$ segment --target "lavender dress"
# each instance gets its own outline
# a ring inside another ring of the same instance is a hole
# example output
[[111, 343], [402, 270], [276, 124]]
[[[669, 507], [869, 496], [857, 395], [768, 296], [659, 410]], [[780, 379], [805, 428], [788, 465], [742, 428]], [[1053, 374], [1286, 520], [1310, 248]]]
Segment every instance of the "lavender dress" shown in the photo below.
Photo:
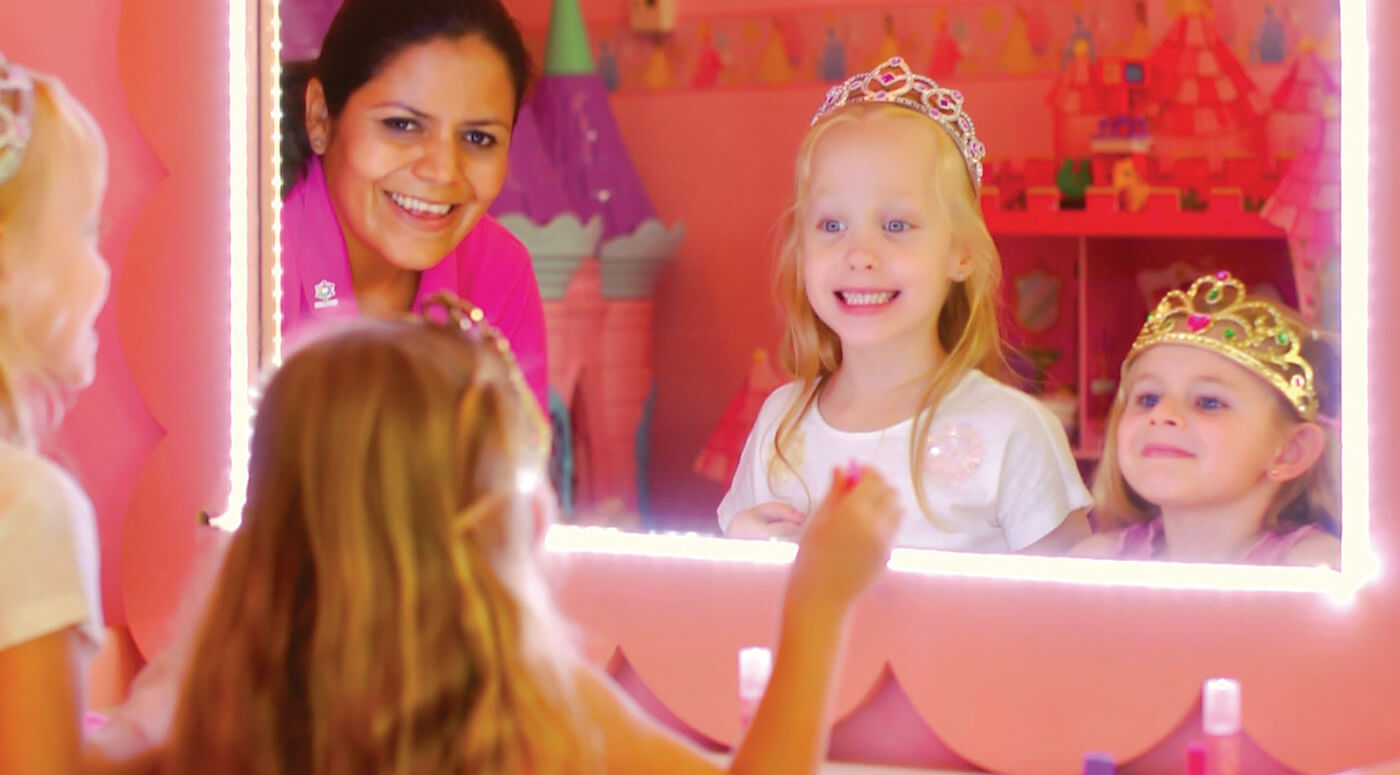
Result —
[[[1163, 547], [1164, 535], [1161, 517], [1148, 522], [1135, 524], [1122, 530], [1114, 550], [1108, 557], [1113, 559], [1146, 560], [1157, 558]], [[1308, 536], [1323, 530], [1315, 524], [1309, 524], [1284, 533], [1266, 532], [1247, 550], [1242, 559], [1245, 564], [1269, 565], [1281, 563], [1294, 546]]]

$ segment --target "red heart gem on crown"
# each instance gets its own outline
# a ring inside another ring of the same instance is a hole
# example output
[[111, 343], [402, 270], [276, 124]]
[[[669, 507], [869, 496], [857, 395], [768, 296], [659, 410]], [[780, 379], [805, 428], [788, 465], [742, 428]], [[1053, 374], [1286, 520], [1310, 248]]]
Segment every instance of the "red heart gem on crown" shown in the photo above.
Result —
[[1188, 328], [1193, 332], [1199, 332], [1210, 324], [1211, 320], [1210, 316], [1202, 313], [1194, 313], [1187, 318]]

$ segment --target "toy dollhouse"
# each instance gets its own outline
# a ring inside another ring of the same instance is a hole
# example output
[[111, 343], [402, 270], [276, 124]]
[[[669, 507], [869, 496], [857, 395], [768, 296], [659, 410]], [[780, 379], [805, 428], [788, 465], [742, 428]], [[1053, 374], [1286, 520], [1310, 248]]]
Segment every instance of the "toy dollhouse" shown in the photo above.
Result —
[[555, 0], [552, 9], [544, 74], [523, 110], [512, 140], [509, 178], [491, 212], [531, 250], [544, 301], [550, 365], [551, 408], [557, 448], [554, 476], [567, 509], [622, 525], [637, 520], [639, 463], [637, 437], [652, 384], [651, 351], [652, 287], [663, 264], [674, 254], [682, 235], [682, 227], [666, 227], [659, 219], [627, 154], [609, 104], [606, 85], [595, 69], [577, 0]]
[[[1023, 353], [1049, 354], [1039, 389], [1074, 392], [1079, 408], [1068, 428], [1082, 459], [1093, 460], [1102, 446], [1105, 416], [1117, 387], [1117, 368], [1143, 315], [1159, 294], [1205, 271], [1226, 267], [1254, 286], [1270, 287], [1316, 320], [1320, 300], [1330, 299], [1327, 267], [1336, 261], [1335, 214], [1338, 210], [1336, 130], [1324, 121], [1325, 105], [1336, 103], [1336, 81], [1309, 46], [1303, 46], [1271, 98], [1265, 97], [1239, 59], [1217, 33], [1210, 14], [1200, 3], [1189, 2], [1145, 58], [1089, 57], [1086, 46], [1077, 46], [1046, 99], [1054, 119], [1054, 158], [991, 165], [983, 193], [984, 214], [1004, 256], [1008, 310], [1022, 309], [1023, 279], [1036, 275], [1056, 278], [1066, 289], [1061, 298], [1074, 313], [1037, 326], [1013, 313], [1008, 335]], [[1049, 172], [1088, 157], [1093, 184], [1075, 192]], [[1065, 211], [1061, 204], [1075, 194], [1083, 195], [1082, 211]]]

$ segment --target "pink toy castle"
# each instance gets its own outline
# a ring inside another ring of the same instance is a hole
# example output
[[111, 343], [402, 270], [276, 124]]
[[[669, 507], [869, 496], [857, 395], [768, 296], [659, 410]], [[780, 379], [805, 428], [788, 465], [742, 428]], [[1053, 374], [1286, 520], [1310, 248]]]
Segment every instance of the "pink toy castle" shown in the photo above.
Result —
[[683, 233], [680, 225], [668, 229], [659, 219], [624, 146], [608, 101], [606, 86], [595, 69], [577, 0], [554, 0], [543, 76], [523, 112], [512, 141], [510, 179], [491, 212], [531, 249], [544, 300], [549, 349], [551, 390], [560, 397], [571, 421], [573, 505], [578, 514], [610, 514], [613, 523], [634, 524], [638, 505], [637, 435], [652, 382], [652, 288], [663, 263], [673, 256]]

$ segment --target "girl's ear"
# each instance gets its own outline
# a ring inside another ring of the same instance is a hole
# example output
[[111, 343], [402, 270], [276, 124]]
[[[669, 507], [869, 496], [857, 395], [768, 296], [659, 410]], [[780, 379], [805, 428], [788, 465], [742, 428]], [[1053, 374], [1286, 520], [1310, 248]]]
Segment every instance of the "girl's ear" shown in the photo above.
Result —
[[1303, 422], [1297, 424], [1290, 430], [1271, 463], [1268, 473], [1270, 479], [1280, 483], [1293, 480], [1307, 473], [1324, 453], [1326, 445], [1326, 437], [1322, 428], [1316, 422]]
[[973, 261], [971, 254], [966, 251], [960, 251], [959, 256], [952, 266], [950, 272], [950, 280], [954, 282], [962, 282], [968, 279], [972, 273]]

